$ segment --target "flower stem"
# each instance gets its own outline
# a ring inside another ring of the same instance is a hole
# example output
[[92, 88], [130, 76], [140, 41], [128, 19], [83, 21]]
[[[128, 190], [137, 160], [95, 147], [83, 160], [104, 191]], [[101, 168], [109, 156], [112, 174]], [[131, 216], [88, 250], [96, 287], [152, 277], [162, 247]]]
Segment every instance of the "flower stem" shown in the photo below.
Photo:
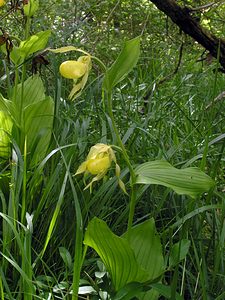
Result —
[[136, 201], [136, 191], [135, 180], [136, 176], [133, 167], [131, 163], [125, 147], [121, 139], [119, 131], [116, 125], [112, 107], [112, 92], [108, 93], [107, 94], [108, 113], [112, 123], [112, 126], [116, 136], [118, 144], [120, 147], [122, 151], [125, 160], [129, 169], [130, 173], [130, 179], [131, 191], [130, 204], [128, 220], [128, 224], [127, 229], [128, 233], [128, 237], [129, 239], [129, 234], [132, 227], [133, 220], [134, 216]]

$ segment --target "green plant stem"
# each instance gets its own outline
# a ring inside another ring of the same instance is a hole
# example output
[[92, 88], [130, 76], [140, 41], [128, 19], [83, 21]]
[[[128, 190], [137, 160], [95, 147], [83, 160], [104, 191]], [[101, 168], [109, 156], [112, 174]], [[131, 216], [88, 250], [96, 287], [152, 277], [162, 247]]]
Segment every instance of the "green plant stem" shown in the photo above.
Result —
[[72, 300], [74, 300], [78, 299], [78, 294], [80, 278], [81, 266], [82, 268], [83, 261], [86, 251], [86, 249], [83, 253], [83, 223], [81, 210], [79, 201], [73, 182], [72, 178], [70, 173], [69, 178], [73, 194], [75, 206], [76, 220], [76, 229], [75, 250], [74, 260], [73, 273], [73, 279], [72, 288], [73, 292], [72, 296]]
[[10, 38], [13, 40], [16, 40], [19, 44], [21, 41], [21, 39], [14, 35], [10, 34]]
[[85, 249], [83, 253], [83, 222], [81, 209], [79, 200], [74, 186], [73, 181], [71, 174], [69, 170], [70, 165], [67, 165], [66, 161], [62, 153], [62, 151], [60, 151], [62, 155], [62, 158], [66, 167], [68, 174], [69, 181], [70, 183], [74, 201], [76, 220], [76, 229], [75, 248], [74, 259], [73, 272], [72, 293], [72, 300], [77, 300], [78, 298], [78, 294], [80, 279], [80, 274], [83, 262], [85, 255], [86, 251]]
[[4, 297], [4, 292], [3, 287], [2, 280], [0, 277], [0, 295], [2, 300], [6, 299]]
[[74, 186], [72, 177], [70, 173], [69, 174], [69, 179], [74, 199], [76, 218], [76, 228], [75, 249], [74, 257], [73, 272], [72, 293], [72, 300], [77, 300], [78, 298], [78, 294], [80, 278], [81, 266], [82, 268], [83, 260], [86, 252], [85, 250], [84, 254], [82, 253], [83, 249], [83, 223], [80, 205], [78, 197]]
[[[30, 17], [27, 17], [25, 26], [25, 30], [24, 35], [26, 41], [28, 39], [30, 35], [31, 19]], [[26, 74], [26, 65], [27, 64], [23, 63], [22, 74], [22, 83], [24, 82]]]
[[22, 222], [22, 225], [25, 220], [25, 215], [27, 206], [26, 203], [26, 191], [27, 175], [27, 147], [26, 138], [25, 136], [24, 147], [24, 156], [23, 173], [23, 179], [22, 196], [22, 200], [21, 217], [21, 224]]
[[122, 151], [125, 160], [129, 169], [130, 173], [131, 194], [130, 202], [130, 206], [128, 220], [128, 227], [127, 225], [128, 237], [132, 226], [135, 209], [136, 201], [136, 194], [135, 177], [136, 179], [135, 173], [133, 167], [131, 163], [125, 147], [121, 139], [118, 128], [117, 128], [113, 112], [112, 105], [112, 92], [111, 92], [107, 94], [108, 108], [108, 112], [110, 119], [111, 117], [112, 126], [114, 130], [117, 140], [118, 144], [120, 147]]
[[94, 56], [91, 56], [92, 59], [97, 61], [99, 65], [100, 65], [104, 72], [106, 72], [107, 69], [106, 66], [101, 60]]
[[17, 101], [16, 97], [17, 93], [17, 89], [19, 81], [19, 71], [17, 67], [15, 70], [15, 74], [14, 87], [13, 100], [16, 102]]
[[[24, 87], [24, 83], [26, 76], [26, 64], [27, 63], [23, 62], [22, 71], [22, 88], [21, 95], [20, 112], [20, 125], [22, 122], [22, 117], [23, 101]], [[25, 27], [25, 33], [24, 31], [25, 40], [29, 38], [30, 34], [31, 20], [31, 18], [29, 17], [27, 17]]]
[[[24, 157], [23, 176], [23, 180], [22, 197], [22, 201], [21, 220], [22, 224], [25, 220], [25, 215], [27, 206], [26, 201], [26, 193], [27, 173], [27, 165], [26, 167], [27, 161], [27, 147], [26, 138], [25, 136], [23, 141], [24, 151]], [[23, 108], [24, 88], [24, 83], [26, 76], [26, 65], [27, 64], [23, 63], [22, 72], [22, 87], [20, 103], [20, 125], [22, 125], [23, 117]], [[29, 17], [27, 17], [25, 29], [25, 38], [26, 40], [29, 36], [30, 32], [31, 21]], [[23, 136], [21, 133], [21, 138], [23, 138]]]

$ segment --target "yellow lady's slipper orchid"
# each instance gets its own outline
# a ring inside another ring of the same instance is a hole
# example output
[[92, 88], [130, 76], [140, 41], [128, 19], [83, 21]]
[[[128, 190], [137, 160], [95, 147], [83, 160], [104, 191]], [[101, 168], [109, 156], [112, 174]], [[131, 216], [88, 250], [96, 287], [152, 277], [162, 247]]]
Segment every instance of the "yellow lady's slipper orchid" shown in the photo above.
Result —
[[62, 76], [69, 79], [73, 79], [74, 83], [74, 84], [69, 96], [69, 99], [73, 100], [79, 96], [82, 92], [83, 89], [86, 84], [91, 67], [91, 56], [89, 55], [85, 55], [87, 56], [83, 56], [79, 57], [77, 61], [76, 60], [72, 60], [66, 61], [61, 64], [59, 69]]
[[103, 172], [109, 168], [111, 164], [110, 158], [108, 155], [101, 158], [90, 159], [87, 163], [87, 170], [93, 175], [95, 175]]
[[48, 48], [47, 50], [52, 52], [55, 53], [64, 53], [72, 51], [80, 52], [84, 54], [84, 55], [79, 57], [77, 61], [75, 60], [70, 60], [65, 62], [61, 64], [59, 70], [62, 76], [66, 78], [73, 79], [73, 87], [70, 93], [68, 99], [73, 100], [80, 96], [87, 82], [88, 77], [92, 66], [91, 59], [91, 55], [87, 52], [81, 49], [77, 48], [73, 46], [64, 46], [66, 47], [62, 47], [55, 49]]
[[109, 169], [113, 161], [116, 165], [116, 177], [117, 175], [119, 185], [124, 192], [125, 194], [126, 192], [125, 185], [119, 177], [120, 177], [120, 168], [116, 161], [116, 157], [114, 152], [111, 146], [105, 144], [99, 143], [89, 149], [90, 150], [85, 162], [82, 163], [75, 174], [76, 175], [83, 173], [89, 173], [93, 175], [96, 175], [92, 180], [85, 188], [85, 189], [90, 188], [91, 191], [93, 182], [101, 180], [105, 175]]
[[0, 0], [0, 7], [4, 6], [5, 5], [5, 1], [4, 0]]
[[60, 65], [60, 69], [59, 69], [62, 76], [69, 79], [78, 79], [84, 75], [87, 69], [87, 65], [79, 61], [71, 60], [69, 60], [64, 62]]

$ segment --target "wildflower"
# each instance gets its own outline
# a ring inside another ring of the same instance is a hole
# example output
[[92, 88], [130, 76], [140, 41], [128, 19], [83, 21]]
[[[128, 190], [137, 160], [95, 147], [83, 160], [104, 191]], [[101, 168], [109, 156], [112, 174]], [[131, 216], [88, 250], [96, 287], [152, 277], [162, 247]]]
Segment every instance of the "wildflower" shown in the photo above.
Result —
[[92, 184], [96, 181], [98, 181], [102, 179], [108, 171], [113, 161], [116, 165], [116, 174], [120, 188], [126, 193], [125, 185], [119, 177], [120, 177], [120, 168], [118, 164], [117, 163], [115, 154], [111, 146], [105, 144], [99, 143], [91, 147], [91, 148], [88, 155], [86, 159], [79, 167], [76, 173], [74, 174], [77, 175], [83, 173], [89, 173], [92, 175], [96, 175], [91, 181], [85, 188], [85, 189], [90, 188], [91, 191], [92, 189]]
[[76, 60], [70, 60], [66, 61], [61, 64], [59, 69], [62, 76], [69, 79], [73, 79], [74, 82], [73, 87], [70, 93], [69, 98], [69, 99], [73, 100], [79, 96], [82, 92], [83, 89], [86, 84], [91, 67], [91, 56], [89, 55], [84, 55], [86, 56], [81, 56]]
[[63, 77], [70, 79], [78, 79], [84, 75], [87, 69], [87, 65], [79, 61], [73, 60], [69, 60], [64, 62], [60, 65], [60, 72]]
[[4, 6], [5, 5], [5, 1], [4, 0], [0, 0], [0, 7]]
[[63, 62], [60, 66], [59, 70], [62, 76], [66, 78], [74, 80], [73, 81], [73, 87], [70, 93], [68, 99], [73, 100], [80, 96], [87, 82], [88, 77], [92, 66], [91, 59], [91, 55], [87, 52], [81, 49], [77, 48], [73, 46], [64, 46], [66, 47], [62, 47], [55, 49], [47, 48], [47, 50], [52, 52], [55, 53], [64, 53], [72, 51], [80, 52], [84, 54], [84, 55], [79, 57], [78, 60], [70, 60]]

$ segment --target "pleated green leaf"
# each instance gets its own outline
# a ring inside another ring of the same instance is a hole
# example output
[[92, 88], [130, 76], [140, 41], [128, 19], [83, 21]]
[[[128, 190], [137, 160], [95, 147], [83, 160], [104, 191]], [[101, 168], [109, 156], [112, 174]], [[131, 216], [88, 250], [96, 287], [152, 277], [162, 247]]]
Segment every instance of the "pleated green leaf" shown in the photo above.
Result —
[[41, 79], [38, 75], [35, 75], [30, 77], [22, 84], [18, 84], [17, 89], [14, 89], [12, 98], [14, 99], [12, 106], [11, 113], [12, 111], [12, 117], [19, 128], [23, 127], [23, 117], [24, 119], [23, 113], [26, 107], [34, 103], [36, 103], [45, 99], [45, 91], [43, 83]]
[[10, 155], [10, 139], [13, 123], [11, 118], [7, 112], [1, 111], [0, 112], [0, 158], [8, 158]]
[[142, 299], [140, 296], [143, 290], [143, 284], [136, 282], [131, 282], [133, 283], [129, 283], [117, 292], [115, 296], [111, 299], [114, 300], [130, 300], [134, 298], [134, 297], [138, 297], [138, 299]]
[[9, 115], [11, 111], [11, 108], [12, 102], [2, 96], [1, 92], [0, 95], [0, 111], [4, 111], [8, 113]]
[[153, 289], [150, 290], [146, 292], [141, 294], [139, 298], [141, 300], [150, 300], [148, 299], [154, 300], [158, 300], [160, 295], [158, 291]]
[[37, 102], [32, 104], [28, 106], [24, 109], [24, 126], [22, 129], [27, 139], [27, 144], [28, 154], [32, 160], [31, 164], [33, 165], [37, 163], [44, 158], [45, 155], [48, 148], [51, 137], [52, 131], [53, 123], [54, 103], [51, 97], [48, 97], [42, 101]]
[[148, 274], [148, 281], [152, 281], [162, 275], [164, 271], [164, 259], [162, 253], [162, 248], [160, 238], [156, 231], [154, 219], [152, 218], [132, 228], [128, 236], [127, 232], [122, 236], [127, 239], [128, 239], [129, 243], [135, 254], [138, 263]]
[[[132, 228], [129, 237], [129, 243], [135, 253], [136, 258], [140, 266], [147, 271], [148, 275], [148, 283], [160, 277], [165, 271], [164, 260], [160, 238], [156, 231], [154, 219], [152, 218]], [[149, 299], [154, 300], [158, 299], [158, 291], [152, 290], [144, 293], [144, 292], [139, 295], [139, 300], [147, 300]], [[122, 236], [128, 239], [128, 234], [126, 233]]]
[[10, 157], [11, 153], [10, 145], [12, 128], [13, 124], [13, 121], [11, 117], [11, 101], [8, 100], [3, 97], [0, 92], [0, 158], [2, 158], [6, 159]]
[[49, 38], [51, 34], [51, 31], [49, 30], [45, 31], [42, 31], [36, 34], [31, 36], [26, 40], [21, 42], [19, 48], [19, 52], [21, 57], [24, 59], [31, 55], [32, 54], [45, 48]]
[[23, 85], [19, 83], [16, 90], [14, 90], [14, 94], [13, 99], [15, 99], [15, 103], [14, 104], [18, 112], [18, 108], [21, 107], [21, 109], [25, 109], [30, 104], [44, 100], [46, 96], [45, 95], [45, 91], [43, 83], [41, 79], [38, 75], [35, 75], [30, 77], [25, 81]]
[[45, 94], [44, 86], [41, 79], [38, 75], [34, 75], [26, 80], [23, 85], [20, 83], [14, 91], [11, 113], [12, 118], [15, 124], [13, 132], [13, 137], [17, 144], [21, 149], [22, 153], [24, 150], [24, 137], [26, 140], [26, 145], [29, 162], [32, 166], [41, 161], [44, 157], [48, 148], [52, 132], [54, 112], [54, 103], [52, 97], [46, 97]]
[[[155, 283], [150, 286], [156, 291], [160, 293], [159, 294], [165, 297], [165, 299], [171, 299], [171, 287], [169, 286], [164, 285], [160, 283]], [[184, 300], [182, 296], [180, 296], [177, 292], [175, 295], [175, 299], [174, 297], [173, 300]], [[150, 300], [151, 300], [151, 298], [147, 299]]]
[[116, 292], [127, 284], [131, 282], [145, 282], [148, 278], [148, 274], [138, 264], [134, 252], [128, 243], [127, 239], [119, 237], [112, 233], [105, 222], [95, 217], [89, 222], [83, 243], [93, 248], [98, 254], [102, 260], [105, 265], [107, 270], [110, 274]]
[[130, 71], [134, 68], [139, 58], [140, 52], [140, 37], [137, 37], [133, 39], [126, 42], [125, 43], [123, 48], [121, 52], [116, 60], [113, 64], [107, 71], [105, 75], [103, 83], [103, 87], [106, 91], [111, 92], [112, 88], [125, 78]]
[[169, 263], [169, 267], [172, 267], [176, 265], [182, 260], [185, 258], [189, 250], [190, 246], [190, 241], [186, 239], [183, 239], [181, 240], [175, 244], [173, 246], [170, 252]]
[[173, 189], [176, 193], [181, 194], [185, 194], [190, 196], [194, 198], [199, 195], [210, 190], [211, 188], [215, 186], [215, 182], [207, 175], [199, 169], [195, 167], [188, 168], [182, 169], [178, 169], [174, 167], [166, 161], [150, 161], [152, 162], [147, 162], [140, 165], [135, 169], [136, 176], [136, 184], [157, 184], [165, 186]]

